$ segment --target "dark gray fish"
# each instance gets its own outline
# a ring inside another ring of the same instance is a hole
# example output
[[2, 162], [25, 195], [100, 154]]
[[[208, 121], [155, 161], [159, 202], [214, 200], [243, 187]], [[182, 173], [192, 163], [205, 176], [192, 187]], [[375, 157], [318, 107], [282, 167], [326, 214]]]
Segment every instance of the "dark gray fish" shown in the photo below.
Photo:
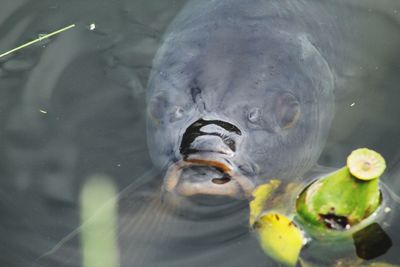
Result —
[[[307, 26], [321, 23], [317, 14], [306, 17], [311, 1], [224, 1], [193, 1], [188, 4], [171, 26], [155, 58], [148, 91], [149, 114], [148, 125], [149, 145], [153, 160], [160, 167], [169, 166], [164, 183], [166, 190], [187, 196], [200, 194], [225, 195], [236, 197], [248, 196], [255, 186], [272, 178], [291, 179], [300, 176], [314, 165], [320, 154], [327, 136], [333, 114], [333, 95], [335, 74], [315, 37], [317, 31]], [[328, 26], [326, 31], [333, 31], [334, 27]]]
[[[148, 87], [148, 141], [151, 155], [155, 165], [167, 169], [163, 187], [168, 191], [187, 196], [200, 194], [223, 195], [235, 197], [248, 196], [257, 185], [273, 178], [291, 180], [302, 176], [316, 164], [328, 135], [334, 111], [334, 90], [350, 90], [362, 69], [363, 75], [370, 73], [371, 66], [365, 55], [379, 65], [395, 48], [376, 39], [379, 35], [376, 15], [369, 18], [362, 13], [365, 8], [377, 8], [370, 1], [361, 7], [361, 1], [276, 1], [254, 0], [248, 1], [230, 0], [206, 1], [190, 1], [171, 25], [154, 60]], [[383, 46], [389, 50], [382, 53]], [[371, 35], [366, 37], [367, 29]]]

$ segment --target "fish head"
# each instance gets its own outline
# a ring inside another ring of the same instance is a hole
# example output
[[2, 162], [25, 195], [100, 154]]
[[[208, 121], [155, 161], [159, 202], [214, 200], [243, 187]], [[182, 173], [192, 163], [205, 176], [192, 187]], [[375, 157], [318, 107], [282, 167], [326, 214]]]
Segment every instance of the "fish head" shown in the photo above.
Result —
[[151, 156], [155, 164], [167, 169], [164, 184], [165, 190], [185, 196], [204, 194], [238, 197], [248, 197], [256, 186], [272, 179], [294, 179], [301, 176], [315, 164], [321, 152], [327, 136], [333, 113], [333, 76], [328, 64], [317, 48], [305, 33], [297, 33], [244, 23], [240, 26], [220, 23], [221, 25], [194, 26], [189, 29], [184, 28], [168, 34], [155, 57], [148, 87], [148, 142]]

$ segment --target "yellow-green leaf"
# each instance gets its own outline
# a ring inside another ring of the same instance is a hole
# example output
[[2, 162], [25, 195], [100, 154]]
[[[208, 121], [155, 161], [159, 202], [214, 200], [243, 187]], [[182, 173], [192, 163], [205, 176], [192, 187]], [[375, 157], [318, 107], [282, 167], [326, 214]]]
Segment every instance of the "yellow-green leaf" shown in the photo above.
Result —
[[261, 246], [265, 253], [275, 260], [287, 266], [295, 266], [298, 260], [301, 249], [303, 245], [303, 237], [302, 233], [292, 221], [284, 215], [274, 212], [270, 212], [270, 213], [263, 215], [255, 222], [255, 226], [260, 242]]
[[263, 211], [264, 205], [264, 204], [271, 195], [272, 192], [280, 185], [280, 181], [278, 180], [271, 180], [269, 183], [258, 186], [252, 193], [253, 199], [249, 204], [250, 208], [249, 224], [252, 226], [257, 218], [261, 213]]

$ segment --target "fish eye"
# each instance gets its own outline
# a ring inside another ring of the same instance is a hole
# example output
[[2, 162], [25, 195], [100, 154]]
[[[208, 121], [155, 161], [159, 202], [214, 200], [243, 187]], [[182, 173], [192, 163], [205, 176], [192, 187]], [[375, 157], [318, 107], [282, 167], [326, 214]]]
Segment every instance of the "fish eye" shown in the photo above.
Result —
[[148, 109], [148, 113], [150, 116], [152, 118], [157, 120], [161, 118], [165, 113], [168, 102], [164, 95], [160, 94], [156, 95], [149, 101]]
[[276, 119], [278, 124], [281, 129], [288, 129], [294, 126], [298, 119], [299, 119], [300, 113], [300, 105], [297, 99], [293, 94], [289, 93], [284, 93], [284, 94], [280, 96], [277, 102], [276, 109]]

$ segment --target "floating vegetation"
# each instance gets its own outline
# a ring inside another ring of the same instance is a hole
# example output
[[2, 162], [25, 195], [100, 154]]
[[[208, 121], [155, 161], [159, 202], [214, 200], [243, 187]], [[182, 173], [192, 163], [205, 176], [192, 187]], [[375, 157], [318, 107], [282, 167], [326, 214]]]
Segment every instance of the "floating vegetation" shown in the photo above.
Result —
[[[300, 261], [303, 266], [308, 266], [302, 257], [304, 244], [308, 244], [314, 248], [311, 253], [323, 255], [331, 253], [336, 258], [340, 255], [351, 255], [350, 250], [356, 257], [347, 258], [357, 266], [365, 266], [355, 262], [374, 259], [386, 253], [392, 246], [392, 241], [379, 224], [380, 220], [389, 213], [391, 209], [385, 206], [381, 207], [384, 191], [381, 190], [379, 178], [384, 172], [386, 165], [384, 158], [378, 153], [363, 147], [352, 152], [347, 159], [347, 165], [336, 171], [302, 186], [305, 189], [295, 190], [283, 190], [278, 188], [281, 183], [276, 179], [267, 184], [261, 185], [253, 191], [253, 199], [250, 203], [250, 212], [249, 221], [258, 236], [261, 247], [269, 257], [286, 266], [295, 266]], [[295, 206], [282, 211], [279, 207], [282, 200], [287, 205]], [[288, 203], [292, 199], [291, 195], [297, 197], [292, 203]], [[391, 266], [383, 264], [375, 266]], [[276, 203], [271, 206], [266, 203]]]
[[380, 177], [383, 173], [386, 167], [385, 159], [378, 153], [374, 151], [370, 150], [366, 148], [361, 148], [354, 151], [348, 156], [347, 161], [347, 166], [349, 169], [351, 174], [355, 177], [361, 180], [371, 180]]
[[47, 39], [52, 36], [59, 34], [76, 26], [75, 24], [72, 24], [68, 26], [48, 34], [40, 34], [38, 38], [21, 45], [4, 53], [0, 54], [0, 58], [4, 57], [10, 54], [27, 47], [31, 45], [41, 41]]
[[259, 237], [260, 244], [265, 253], [275, 260], [288, 266], [295, 266], [297, 262], [304, 242], [302, 233], [296, 225], [290, 219], [283, 215], [275, 212], [272, 212], [261, 216], [255, 223], [254, 227]]

